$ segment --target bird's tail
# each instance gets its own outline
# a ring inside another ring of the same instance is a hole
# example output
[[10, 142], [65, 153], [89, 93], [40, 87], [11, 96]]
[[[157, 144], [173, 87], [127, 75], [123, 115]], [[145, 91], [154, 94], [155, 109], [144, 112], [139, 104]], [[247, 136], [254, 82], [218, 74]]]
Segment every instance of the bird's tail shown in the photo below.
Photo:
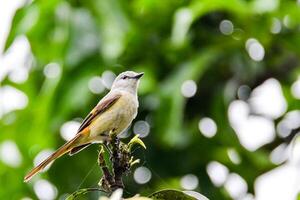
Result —
[[28, 182], [31, 178], [43, 169], [49, 164], [56, 159], [65, 154], [69, 152], [72, 148], [76, 147], [81, 139], [82, 134], [76, 134], [78, 135], [71, 140], [66, 143], [57, 150], [47, 158], [44, 161], [34, 168], [25, 176], [24, 181], [24, 182]]

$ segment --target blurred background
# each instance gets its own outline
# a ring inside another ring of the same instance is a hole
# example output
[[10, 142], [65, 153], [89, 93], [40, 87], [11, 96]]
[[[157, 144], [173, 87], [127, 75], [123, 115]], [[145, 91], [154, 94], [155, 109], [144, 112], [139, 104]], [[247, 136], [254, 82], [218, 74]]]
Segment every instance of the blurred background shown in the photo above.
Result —
[[[96, 163], [98, 144], [93, 146], [71, 157], [64, 156], [51, 165], [51, 169], [37, 176], [28, 184], [23, 183], [24, 174], [74, 135], [82, 120], [96, 104], [108, 91], [116, 75], [126, 69], [145, 73], [140, 85], [139, 95], [140, 107], [138, 116], [128, 131], [121, 135], [125, 142], [138, 132], [143, 138], [148, 150], [137, 148], [133, 154], [142, 161], [125, 179], [125, 196], [132, 196], [137, 193], [148, 195], [157, 190], [169, 188], [198, 191], [211, 199], [258, 200], [295, 200], [300, 190], [300, 140], [298, 132], [300, 128], [300, 69], [299, 65], [300, 45], [300, 1], [292, 0], [131, 0], [77, 0], [63, 1], [3, 0], [0, 5], [0, 199], [63, 199], [69, 194], [80, 188], [97, 186], [101, 173]], [[89, 199], [97, 199], [97, 193], [90, 195]]]

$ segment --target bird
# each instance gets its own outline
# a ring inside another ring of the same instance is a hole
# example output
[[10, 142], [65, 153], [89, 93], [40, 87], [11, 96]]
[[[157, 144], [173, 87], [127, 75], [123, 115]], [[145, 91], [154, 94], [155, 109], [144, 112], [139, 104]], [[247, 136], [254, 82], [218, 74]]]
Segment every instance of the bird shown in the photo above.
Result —
[[110, 90], [98, 103], [86, 117], [81, 124], [74, 138], [67, 142], [63, 145], [47, 158], [29, 172], [24, 178], [24, 182], [28, 182], [32, 177], [42, 170], [53, 161], [65, 154], [73, 155], [94, 143], [102, 143], [109, 140], [111, 134], [118, 135], [128, 128], [137, 115], [139, 105], [137, 93], [140, 79], [144, 74], [131, 71], [126, 71], [119, 74], [115, 79]]

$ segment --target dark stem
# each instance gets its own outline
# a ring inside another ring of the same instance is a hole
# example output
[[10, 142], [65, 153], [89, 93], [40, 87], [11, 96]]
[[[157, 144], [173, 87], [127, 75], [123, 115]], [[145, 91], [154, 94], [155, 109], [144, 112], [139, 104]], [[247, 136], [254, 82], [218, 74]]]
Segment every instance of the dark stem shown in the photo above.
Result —
[[[103, 173], [103, 176], [99, 183], [99, 184], [103, 189], [109, 193], [111, 193], [119, 188], [120, 188], [124, 189], [124, 186], [122, 178], [123, 174], [128, 170], [130, 165], [129, 163], [130, 153], [123, 147], [125, 147], [120, 141], [118, 137], [113, 137], [112, 135], [109, 145], [105, 144], [102, 146], [98, 156], [98, 163]], [[103, 146], [105, 146], [110, 155], [110, 160], [112, 164], [112, 170], [110, 171], [105, 161], [104, 157], [104, 153]]]
[[[131, 167], [133, 158], [130, 151], [131, 147], [131, 144], [125, 144], [120, 141], [118, 137], [114, 136], [111, 136], [111, 141], [107, 142], [100, 146], [100, 150], [98, 156], [98, 164], [103, 174], [101, 179], [98, 184], [101, 188], [91, 188], [81, 189], [71, 194], [67, 199], [72, 200], [76, 198], [77, 196], [82, 195], [89, 192], [97, 191], [101, 191], [106, 193], [110, 196], [116, 189], [120, 188], [124, 189], [124, 186], [122, 178], [123, 174], [129, 172]], [[105, 147], [110, 156], [111, 166], [111, 171], [106, 162], [105, 157], [104, 147]]]
[[124, 188], [124, 185], [122, 180], [122, 176], [124, 172], [124, 169], [122, 165], [122, 154], [120, 146], [120, 142], [119, 138], [115, 137], [112, 141], [112, 155], [111, 159], [113, 167], [114, 181], [114, 185], [112, 185], [112, 189], [113, 191], [119, 188]]
[[99, 150], [98, 159], [98, 163], [103, 173], [103, 177], [100, 181], [100, 185], [104, 188], [103, 189], [110, 193], [111, 192], [110, 187], [114, 182], [114, 179], [107, 166], [104, 157], [104, 153], [103, 148], [102, 146], [100, 152]]

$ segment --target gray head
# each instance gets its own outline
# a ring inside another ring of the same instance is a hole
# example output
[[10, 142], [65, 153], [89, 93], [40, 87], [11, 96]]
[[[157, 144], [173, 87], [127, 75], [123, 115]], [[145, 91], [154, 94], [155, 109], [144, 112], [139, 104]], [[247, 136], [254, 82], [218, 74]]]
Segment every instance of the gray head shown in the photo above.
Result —
[[118, 89], [120, 90], [124, 90], [132, 93], [136, 93], [137, 92], [137, 88], [139, 83], [139, 79], [143, 76], [144, 73], [138, 73], [131, 71], [125, 71], [117, 76], [112, 85], [112, 90]]

